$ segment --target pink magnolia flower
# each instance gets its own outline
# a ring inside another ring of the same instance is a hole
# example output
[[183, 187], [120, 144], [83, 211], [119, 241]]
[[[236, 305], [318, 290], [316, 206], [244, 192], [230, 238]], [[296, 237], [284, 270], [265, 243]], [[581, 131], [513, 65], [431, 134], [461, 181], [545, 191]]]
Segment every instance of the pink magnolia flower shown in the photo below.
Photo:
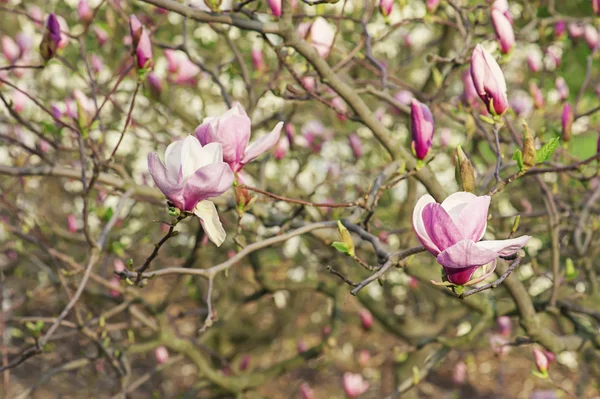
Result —
[[267, 0], [267, 3], [270, 8], [273, 15], [279, 17], [282, 15], [282, 0]]
[[559, 38], [561, 37], [565, 34], [566, 30], [566, 25], [565, 21], [559, 20], [561, 21], [556, 22], [554, 26], [554, 32], [556, 37]]
[[493, 9], [491, 13], [491, 18], [492, 22], [496, 35], [496, 36], [500, 43], [500, 48], [502, 53], [506, 54], [511, 51], [515, 44], [515, 38], [513, 28], [510, 21], [504, 14], [497, 10]]
[[297, 347], [297, 352], [300, 354], [306, 352], [308, 349], [307, 343], [302, 340], [298, 340], [296, 347]]
[[512, 324], [509, 316], [500, 316], [496, 321], [499, 330], [501, 335], [507, 337], [511, 335], [512, 331]]
[[78, 4], [78, 13], [79, 17], [82, 22], [87, 23], [91, 22], [91, 21], [93, 17], [93, 12], [87, 0], [80, 0]]
[[[531, 237], [527, 236], [505, 240], [480, 241], [484, 236], [487, 225], [488, 210], [491, 198], [487, 196], [479, 196], [466, 192], [458, 192], [451, 195], [439, 204], [428, 194], [421, 197], [416, 203], [413, 214], [413, 228], [418, 238], [428, 251], [433, 254], [445, 270], [448, 281], [457, 285], [474, 284], [484, 279], [494, 271], [497, 257], [513, 255], [527, 243]], [[470, 280], [477, 269], [485, 265], [490, 265], [484, 276], [474, 280]]]
[[132, 44], [134, 48], [136, 48], [141, 37], [144, 28], [142, 24], [139, 20], [135, 15], [130, 15], [129, 19], [129, 23], [130, 35], [132, 39]]
[[43, 25], [44, 21], [44, 14], [41, 8], [36, 5], [31, 5], [28, 9], [29, 14], [37, 26], [41, 27]]
[[114, 298], [118, 298], [120, 295], [120, 290], [117, 289], [120, 287], [120, 278], [117, 276], [112, 276], [109, 281], [110, 286], [115, 287], [109, 291], [109, 295]]
[[546, 59], [547, 59], [553, 64], [554, 68], [555, 68], [559, 67], [561, 63], [562, 53], [561, 49], [557, 46], [549, 46], [546, 50]]
[[585, 29], [582, 25], [575, 23], [570, 23], [567, 27], [567, 31], [569, 35], [572, 39], [575, 39], [583, 37], [585, 33]]
[[94, 54], [92, 54], [90, 58], [91, 60], [91, 68], [95, 74], [99, 74], [104, 67], [104, 64], [102, 60], [98, 55]]
[[167, 49], [168, 50], [164, 50], [164, 54], [167, 59], [168, 66], [169, 78], [177, 84], [186, 84], [195, 85], [197, 81], [197, 76], [201, 71], [199, 67], [190, 60], [184, 52]]
[[349, 144], [355, 158], [358, 159], [362, 157], [363, 153], [363, 149], [362, 144], [360, 138], [357, 134], [353, 133], [355, 134], [350, 134], [348, 138]]
[[471, 74], [474, 86], [479, 96], [492, 114], [502, 115], [508, 109], [507, 88], [503, 73], [493, 56], [482, 46], [478, 43], [473, 52], [471, 59]]
[[4, 56], [10, 64], [14, 63], [20, 58], [21, 54], [20, 48], [17, 44], [11, 37], [7, 36], [3, 36], [1, 40], [2, 51]]
[[294, 141], [295, 133], [295, 129], [293, 125], [291, 123], [287, 122], [286, 124], [285, 122], [285, 126], [284, 130], [290, 146], [293, 145]]
[[167, 348], [164, 346], [157, 346], [159, 347], [155, 348], [154, 353], [156, 360], [158, 364], [163, 364], [167, 362], [169, 358], [169, 354]]
[[371, 354], [370, 354], [369, 350], [364, 349], [359, 352], [358, 361], [358, 362], [362, 367], [366, 367], [368, 364], [371, 358]]
[[209, 117], [204, 119], [203, 123], [196, 128], [195, 134], [201, 144], [206, 145], [214, 142], [222, 144], [223, 154], [223, 160], [227, 163], [235, 173], [239, 172], [243, 166], [256, 158], [268, 150], [276, 144], [279, 139], [281, 131], [283, 127], [283, 122], [279, 122], [271, 132], [249, 145], [249, 141], [251, 133], [251, 121], [246, 112], [240, 103], [236, 102], [232, 107], [222, 115], [218, 117]]
[[393, 8], [394, 2], [394, 0], [380, 0], [380, 4], [379, 4], [381, 12], [386, 17], [390, 15]]
[[427, 105], [421, 103], [417, 100], [413, 98], [411, 105], [411, 121], [412, 147], [417, 158], [422, 160], [424, 160], [432, 145], [432, 141], [434, 130], [434, 122], [432, 114]]
[[532, 349], [535, 361], [536, 366], [541, 374], [546, 374], [548, 370], [549, 362], [547, 357], [542, 350], [537, 347], [538, 346], [533, 346]]
[[545, 103], [544, 96], [541, 90], [537, 85], [536, 83], [532, 81], [529, 85], [529, 90], [532, 97], [536, 109], [540, 109], [543, 108]]
[[183, 140], [178, 140], [167, 146], [164, 165], [156, 153], [149, 153], [148, 158], [148, 169], [155, 183], [167, 198], [179, 209], [192, 212], [199, 217], [202, 225], [208, 237], [218, 246], [222, 244], [226, 235], [219, 219], [215, 204], [206, 199], [221, 195], [232, 185], [234, 177], [229, 167], [223, 160], [223, 153], [222, 146], [218, 143], [206, 143], [203, 147], [196, 137], [190, 135]]
[[47, 61], [54, 57], [55, 54], [58, 49], [61, 48], [61, 44], [63, 40], [61, 34], [61, 27], [58, 19], [54, 13], [50, 13], [47, 20], [43, 38], [40, 44], [40, 51], [42, 56], [45, 61]]
[[323, 17], [318, 17], [311, 23], [307, 22], [299, 24], [297, 29], [300, 36], [312, 44], [320, 57], [327, 58], [335, 40], [335, 32], [327, 21]]
[[258, 48], [253, 48], [251, 51], [251, 56], [253, 65], [255, 70], [261, 72], [265, 70], [265, 66], [262, 49]]
[[109, 40], [109, 36], [107, 32], [102, 28], [98, 26], [93, 26], [93, 30], [97, 41], [98, 41], [99, 46], [101, 47]]
[[39, 142], [39, 147], [41, 152], [46, 153], [50, 151], [52, 147], [49, 142], [43, 139], [42, 138]]
[[72, 214], [71, 214], [67, 216], [67, 223], [68, 231], [72, 233], [76, 233], [78, 229], [76, 216]]
[[343, 374], [343, 387], [345, 392], [348, 397], [353, 398], [357, 397], [363, 394], [367, 391], [369, 387], [369, 383], [363, 379], [362, 375], [348, 372]]
[[537, 52], [533, 52], [528, 54], [527, 59], [527, 63], [531, 72], [535, 73], [539, 72], [542, 68], [542, 59], [539, 53]]
[[456, 363], [454, 367], [452, 379], [455, 384], [458, 385], [462, 385], [466, 382], [467, 372], [467, 367], [465, 363], [461, 360]]
[[448, 147], [450, 143], [452, 136], [451, 130], [448, 128], [442, 128], [440, 131], [440, 136], [439, 134], [440, 140], [440, 145], [444, 148]]
[[314, 399], [314, 393], [312, 389], [308, 383], [302, 383], [300, 387], [300, 392], [302, 399]]
[[600, 0], [592, 0], [592, 5], [594, 12], [598, 15], [600, 15]]
[[427, 0], [426, 3], [426, 7], [428, 12], [430, 13], [434, 13], [439, 5], [440, 1], [441, 0]]
[[504, 15], [512, 25], [513, 21], [512, 15], [510, 11], [508, 1], [506, 0], [495, 0], [492, 5], [492, 11], [498, 11]]
[[372, 326], [374, 321], [373, 316], [369, 310], [365, 309], [361, 309], [359, 312], [359, 316], [363, 327], [364, 329], [369, 330]]
[[592, 51], [595, 51], [598, 45], [598, 38], [599, 40], [598, 32], [597, 28], [592, 25], [586, 25], [584, 28], [584, 37], [587, 44]]
[[560, 76], [558, 78], [557, 76], [555, 83], [555, 87], [559, 94], [561, 101], [564, 101], [568, 99], [569, 93], [569, 89], [567, 84], [564, 78]]

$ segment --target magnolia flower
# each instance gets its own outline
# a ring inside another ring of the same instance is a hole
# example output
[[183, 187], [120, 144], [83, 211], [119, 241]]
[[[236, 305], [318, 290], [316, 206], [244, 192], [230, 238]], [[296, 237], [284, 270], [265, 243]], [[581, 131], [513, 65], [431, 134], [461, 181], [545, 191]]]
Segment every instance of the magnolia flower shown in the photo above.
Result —
[[425, 159], [428, 152], [432, 145], [432, 141], [434, 130], [434, 122], [432, 114], [428, 107], [417, 100], [413, 98], [411, 105], [411, 122], [412, 146], [416, 157], [421, 160]]
[[15, 40], [19, 48], [19, 57], [23, 57], [24, 56], [32, 49], [33, 45], [33, 41], [32, 36], [24, 32], [21, 32], [16, 35]]
[[40, 52], [44, 60], [47, 61], [54, 57], [57, 50], [60, 46], [62, 40], [61, 33], [61, 28], [58, 19], [54, 13], [50, 13], [47, 20], [43, 38], [40, 44]]
[[471, 74], [474, 86], [479, 96], [492, 114], [501, 115], [508, 109], [507, 88], [503, 73], [495, 59], [492, 56], [484, 47], [479, 44], [474, 49], [471, 59]]
[[78, 14], [81, 21], [85, 23], [89, 23], [92, 19], [93, 17], [93, 13], [91, 8], [89, 5], [87, 0], [80, 0], [78, 4]]
[[283, 137], [281, 138], [280, 138], [275, 148], [274, 155], [274, 156], [276, 160], [280, 160], [284, 158], [287, 154], [289, 151], [290, 145], [289, 141], [287, 137]]
[[501, 52], [506, 54], [511, 51], [515, 44], [515, 38], [513, 28], [510, 21], [504, 14], [497, 10], [493, 9], [491, 13], [491, 18], [494, 29], [495, 30], [496, 36], [500, 43]]
[[498, 11], [502, 13], [508, 20], [511, 24], [513, 23], [513, 19], [509, 8], [508, 0], [495, 0], [492, 5], [491, 9], [493, 10], [491, 11]]
[[315, 89], [316, 85], [316, 79], [312, 76], [305, 76], [300, 79], [301, 81], [302, 86], [308, 91], [312, 91]]
[[345, 392], [348, 397], [353, 398], [357, 397], [361, 395], [367, 391], [369, 387], [369, 383], [363, 379], [362, 375], [348, 372], [343, 374], [343, 387]]
[[525, 92], [521, 91], [517, 91], [512, 97], [510, 101], [510, 105], [511, 107], [517, 115], [527, 115], [532, 111], [533, 107], [533, 102], [530, 95]]
[[598, 45], [598, 32], [597, 28], [592, 25], [586, 25], [584, 29], [584, 37], [586, 42], [591, 50], [594, 52]]
[[527, 59], [527, 63], [529, 67], [530, 71], [535, 73], [540, 71], [542, 67], [542, 60], [541, 55], [537, 52], [533, 52], [528, 54]]
[[491, 334], [489, 340], [490, 346], [492, 350], [497, 356], [501, 358], [510, 352], [511, 346], [510, 348], [510, 343], [506, 338], [499, 334]]
[[95, 74], [97, 74], [103, 69], [104, 65], [103, 61], [102, 60], [98, 55], [94, 54], [92, 54], [90, 58], [92, 70], [93, 70]]
[[414, 96], [411, 91], [405, 90], [400, 90], [394, 95], [394, 99], [401, 104], [408, 106], [410, 106], [411, 103], [414, 97]]
[[347, 106], [345, 102], [341, 97], [337, 96], [332, 99], [331, 104], [333, 109], [337, 112], [337, 116], [339, 120], [343, 122], [346, 118], [347, 108]]
[[20, 57], [21, 53], [20, 49], [18, 45], [11, 37], [7, 36], [3, 36], [1, 40], [1, 45], [3, 54], [8, 61], [8, 62], [12, 64], [17, 61]]
[[372, 326], [374, 321], [373, 316], [369, 310], [365, 309], [361, 309], [359, 312], [359, 316], [363, 327], [364, 329], [369, 330]]
[[184, 52], [167, 49], [168, 50], [164, 50], [164, 54], [167, 59], [168, 67], [168, 71], [171, 76], [169, 78], [177, 84], [187, 84], [196, 85], [196, 77], [201, 71], [199, 67], [190, 60]]
[[244, 354], [241, 359], [240, 361], [239, 368], [240, 371], [244, 371], [248, 369], [250, 365], [251, 360], [251, 356], [247, 354]]
[[164, 165], [156, 153], [150, 153], [148, 157], [148, 169], [156, 185], [179, 210], [192, 212], [199, 217], [207, 236], [218, 246], [222, 244], [226, 235], [219, 219], [215, 205], [206, 199], [221, 195], [232, 185], [234, 178], [230, 169], [223, 159], [223, 152], [220, 143], [212, 143], [202, 146], [196, 137], [190, 135], [183, 140], [178, 140], [167, 146]]
[[321, 58], [325, 58], [327, 57], [333, 45], [335, 37], [335, 32], [327, 21], [323, 17], [318, 17], [311, 23], [302, 23], [298, 25], [298, 32], [301, 37], [310, 42]]
[[282, 0], [267, 0], [267, 3], [270, 8], [273, 15], [279, 17], [282, 15]]
[[156, 98], [160, 97], [160, 95], [163, 89], [163, 85], [161, 79], [154, 73], [152, 72], [148, 74], [147, 79], [149, 85], [150, 93], [154, 98]]
[[152, 61], [152, 45], [149, 36], [148, 31], [144, 28], [142, 30], [138, 45], [137, 46], [135, 52], [137, 67], [140, 69], [147, 68], [151, 65]]
[[[474, 284], [481, 281], [490, 275], [495, 268], [497, 257], [513, 255], [526, 244], [531, 237], [527, 236], [505, 240], [480, 241], [486, 232], [488, 211], [491, 198], [487, 196], [479, 196], [466, 192], [458, 192], [451, 195], [439, 204], [428, 194], [424, 195], [417, 201], [413, 213], [413, 228], [418, 238], [428, 251], [433, 254], [445, 270], [448, 281], [457, 285]], [[471, 281], [472, 276], [477, 269], [485, 265], [489, 265], [483, 276]]]
[[244, 165], [255, 159], [275, 145], [279, 139], [281, 131], [283, 126], [283, 122], [279, 122], [271, 132], [249, 145], [249, 141], [251, 133], [251, 121], [243, 107], [237, 101], [234, 106], [219, 117], [209, 117], [204, 119], [202, 124], [197, 127], [195, 131], [196, 136], [202, 145], [215, 142], [222, 144], [223, 156], [223, 160], [228, 163], [232, 170], [237, 173], [242, 169]]
[[72, 233], [76, 233], [78, 229], [78, 225], [76, 216], [72, 214], [69, 214], [67, 218], [67, 223], [68, 231]]
[[359, 136], [355, 133], [348, 135], [348, 138], [349, 144], [355, 158], [358, 159], [362, 157], [363, 153], [363, 149], [361, 141]]
[[537, 85], [536, 83], [532, 81], [529, 85], [529, 90], [532, 97], [536, 109], [540, 109], [543, 108], [545, 103], [544, 96], [541, 90]]
[[154, 354], [157, 362], [159, 364], [163, 364], [167, 362], [169, 358], [169, 354], [167, 348], [164, 346], [159, 346], [154, 350]]
[[380, 4], [379, 4], [381, 12], [386, 17], [390, 15], [393, 7], [394, 1], [395, 0], [380, 0]]
[[567, 84], [564, 78], [560, 76], [558, 78], [557, 76], [555, 83], [555, 87], [559, 94], [561, 101], [564, 101], [568, 99], [569, 93], [569, 89]]

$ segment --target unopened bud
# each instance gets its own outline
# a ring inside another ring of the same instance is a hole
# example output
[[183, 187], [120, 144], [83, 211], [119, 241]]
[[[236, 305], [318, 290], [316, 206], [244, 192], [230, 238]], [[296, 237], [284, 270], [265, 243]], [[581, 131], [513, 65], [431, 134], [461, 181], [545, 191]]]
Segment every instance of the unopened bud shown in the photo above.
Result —
[[523, 160], [524, 170], [527, 170], [532, 167], [536, 164], [536, 151], [534, 139], [528, 126], [525, 122], [523, 125], [525, 134], [523, 145]]
[[456, 171], [456, 177], [458, 184], [462, 187], [463, 191], [472, 192], [474, 191], [474, 170], [472, 165], [470, 161], [459, 145], [457, 148]]

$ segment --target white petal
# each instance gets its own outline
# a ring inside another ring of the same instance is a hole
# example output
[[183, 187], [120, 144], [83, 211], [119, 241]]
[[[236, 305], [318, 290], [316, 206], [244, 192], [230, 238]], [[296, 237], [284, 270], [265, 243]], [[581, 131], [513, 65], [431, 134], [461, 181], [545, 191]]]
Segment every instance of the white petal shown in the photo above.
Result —
[[434, 198], [430, 194], [425, 194], [418, 200], [413, 211], [413, 215], [412, 219], [413, 225], [415, 232], [422, 243], [429, 251], [433, 251], [439, 254], [439, 250], [435, 244], [431, 240], [428, 235], [423, 222], [422, 215], [423, 209], [427, 204], [436, 202]]
[[195, 171], [199, 168], [198, 165], [201, 158], [203, 148], [198, 139], [195, 136], [189, 135], [183, 140], [183, 145], [181, 153], [181, 158], [182, 174], [184, 180], [193, 175]]
[[500, 256], [507, 256], [511, 255], [515, 253], [523, 247], [529, 240], [532, 237], [525, 235], [520, 237], [511, 239], [503, 240], [497, 240], [481, 241], [476, 244], [477, 247], [481, 248], [495, 252]]
[[165, 165], [169, 174], [173, 180], [177, 180], [178, 178], [180, 167], [182, 163], [182, 156], [183, 140], [176, 140], [167, 147], [165, 154]]
[[205, 200], [198, 203], [194, 209], [194, 214], [199, 217], [203, 228], [208, 237], [215, 245], [220, 246], [224, 241], [226, 237], [226, 233], [220, 221], [217, 210], [213, 202]]
[[440, 205], [444, 208], [455, 223], [459, 222], [458, 216], [459, 216], [463, 208], [471, 201], [478, 197], [474, 194], [469, 192], [460, 191], [452, 194], [445, 199]]

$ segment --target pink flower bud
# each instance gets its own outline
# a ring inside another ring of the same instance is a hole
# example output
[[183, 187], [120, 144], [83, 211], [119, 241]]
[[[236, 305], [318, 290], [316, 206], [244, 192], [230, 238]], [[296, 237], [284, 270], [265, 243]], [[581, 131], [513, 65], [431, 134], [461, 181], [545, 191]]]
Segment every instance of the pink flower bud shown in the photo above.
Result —
[[393, 8], [394, 2], [394, 0], [380, 0], [380, 5], [379, 3], [381, 13], [386, 17], [390, 15]]
[[585, 33], [585, 29], [582, 25], [574, 23], [570, 23], [567, 27], [567, 31], [569, 35], [572, 39], [577, 39], [583, 37]]
[[306, 76], [301, 78], [301, 82], [304, 88], [308, 91], [312, 91], [315, 89], [316, 85], [316, 81], [314, 77], [312, 76]]
[[287, 137], [282, 137], [278, 142], [275, 148], [274, 153], [274, 157], [276, 160], [280, 160], [284, 158], [286, 158], [285, 157], [289, 151], [290, 146]]
[[548, 359], [542, 350], [540, 350], [537, 346], [533, 346], [532, 350], [533, 352], [534, 357], [536, 366], [538, 369], [540, 373], [545, 374], [547, 373], [549, 364]]
[[527, 63], [531, 72], [536, 73], [540, 71], [542, 67], [542, 60], [540, 54], [536, 52], [534, 52], [527, 55]]
[[554, 364], [552, 363], [556, 362], [556, 357], [554, 353], [550, 351], [546, 350], [545, 349], [544, 354], [548, 360], [549, 365], [550, 364]]
[[409, 106], [410, 106], [411, 103], [414, 97], [414, 96], [410, 91], [406, 90], [400, 90], [394, 95], [394, 99], [398, 102], [404, 105]]
[[426, 7], [428, 12], [430, 13], [434, 13], [439, 5], [440, 1], [441, 0], [427, 0], [426, 3]]
[[9, 36], [3, 36], [1, 40], [2, 52], [5, 57], [10, 64], [14, 64], [19, 58], [21, 53], [20, 49], [16, 42]]
[[569, 89], [567, 84], [564, 78], [560, 76], [556, 78], [555, 85], [557, 91], [558, 91], [561, 101], [564, 101], [568, 99], [569, 93]]
[[363, 328], [368, 331], [372, 327], [374, 320], [372, 315], [371, 312], [366, 309], [362, 309], [359, 311], [359, 315]]
[[493, 9], [491, 13], [491, 17], [496, 36], [500, 43], [500, 48], [502, 53], [506, 54], [511, 51], [515, 44], [515, 38], [513, 29], [510, 21], [504, 14], [497, 10]]
[[94, 54], [92, 54], [90, 58], [91, 58], [91, 67], [92, 71], [96, 74], [99, 74], [104, 67], [103, 61], [102, 60], [98, 55]]
[[466, 382], [467, 372], [467, 367], [465, 363], [461, 360], [456, 363], [454, 367], [452, 379], [455, 384], [458, 385], [462, 385]]
[[155, 73], [152, 72], [148, 74], [147, 79], [149, 85], [150, 93], [153, 98], [159, 98], [161, 94], [163, 89], [163, 85], [161, 80], [160, 79]]
[[13, 108], [14, 112], [20, 113], [24, 111], [27, 103], [29, 99], [24, 93], [14, 88], [12, 96]]
[[507, 88], [503, 73], [496, 61], [488, 51], [479, 44], [474, 49], [471, 59], [471, 75], [475, 89], [482, 101], [483, 101], [491, 114], [501, 115], [508, 109]]
[[530, 82], [529, 86], [529, 90], [531, 95], [533, 99], [534, 105], [536, 109], [539, 109], [543, 108], [545, 103], [544, 96], [541, 90], [537, 85], [535, 82]]
[[561, 120], [562, 132], [562, 137], [565, 142], [569, 142], [571, 137], [572, 131], [572, 125], [574, 121], [574, 114], [571, 105], [568, 103], [566, 103], [563, 108]]
[[592, 6], [595, 13], [600, 16], [600, 0], [592, 0]]
[[598, 30], [592, 25], [586, 25], [584, 29], [584, 37], [587, 44], [592, 51], [595, 51], [598, 45]]
[[93, 17], [93, 12], [90, 6], [89, 5], [87, 0], [80, 0], [78, 6], [78, 13], [79, 17], [82, 22], [87, 24], [90, 23]]
[[330, 335], [332, 331], [332, 330], [331, 326], [328, 325], [323, 327], [322, 332], [323, 337], [326, 337]]
[[362, 375], [346, 372], [343, 376], [343, 387], [345, 392], [348, 397], [353, 398], [357, 397], [363, 394], [367, 391], [369, 387], [369, 383], [363, 379]]
[[505, 338], [498, 334], [491, 334], [489, 340], [490, 346], [492, 350], [497, 356], [501, 358], [505, 356], [510, 350], [509, 341]]
[[546, 53], [547, 59], [551, 60], [549, 61], [554, 65], [554, 69], [560, 66], [561, 62], [562, 53], [558, 46], [551, 46], [547, 48]]
[[287, 139], [288, 139], [289, 145], [293, 145], [294, 141], [295, 134], [295, 130], [293, 125], [291, 123], [287, 122], [285, 125], [285, 128], [284, 128]]
[[[110, 278], [109, 283], [112, 287], [119, 288], [120, 286], [120, 279], [118, 276], [114, 276]], [[118, 298], [120, 295], [120, 291], [117, 289], [112, 289], [109, 291], [109, 295], [114, 298]]]
[[300, 354], [305, 352], [308, 350], [308, 346], [307, 345], [304, 341], [300, 340], [297, 343], [297, 352]]
[[499, 331], [502, 336], [507, 337], [511, 335], [512, 331], [512, 324], [510, 318], [507, 316], [501, 316], [496, 320]]
[[347, 108], [347, 106], [345, 102], [341, 97], [337, 96], [332, 99], [332, 105], [334, 109], [337, 113], [338, 119], [343, 122], [346, 118]]
[[44, 60], [47, 61], [53, 58], [58, 48], [60, 47], [62, 39], [61, 34], [61, 28], [58, 19], [54, 13], [50, 13], [48, 17], [42, 41], [40, 45], [40, 52]]
[[136, 61], [138, 69], [150, 68], [152, 61], [152, 45], [150, 40], [148, 31], [143, 27], [139, 41], [136, 47], [135, 53], [136, 57]]
[[117, 258], [116, 257], [113, 263], [114, 271], [118, 273], [123, 272], [126, 268], [125, 264], [124, 263], [121, 259]]
[[556, 22], [554, 26], [554, 33], [557, 38], [563, 37], [566, 31], [566, 25], [565, 21], [559, 20], [561, 21]]
[[40, 140], [39, 145], [40, 151], [42, 151], [44, 153], [48, 153], [51, 149], [52, 148], [49, 142], [45, 140], [41, 139], [43, 140]]
[[265, 70], [265, 66], [263, 57], [263, 53], [261, 49], [257, 48], [253, 48], [251, 51], [251, 56], [253, 65], [255, 70], [259, 72], [261, 72]]
[[300, 392], [302, 399], [314, 399], [314, 393], [312, 389], [308, 383], [302, 383], [300, 387]]
[[282, 13], [282, 0], [267, 0], [267, 3], [270, 8], [273, 15], [279, 17], [281, 17]]
[[130, 15], [129, 20], [129, 25], [130, 35], [132, 39], [132, 45], [135, 49], [136, 48], [140, 40], [143, 29], [143, 25], [135, 15]]
[[434, 122], [432, 114], [428, 107], [417, 100], [413, 98], [411, 105], [411, 122], [412, 144], [417, 159], [424, 160], [432, 145], [432, 141], [434, 130]]
[[32, 49], [33, 45], [33, 40], [31, 36], [23, 32], [20, 32], [20, 33], [16, 35], [16, 42], [19, 48], [20, 53], [18, 57], [22, 57], [24, 56]]
[[69, 214], [67, 218], [67, 224], [69, 232], [73, 233], [77, 232], [78, 229], [76, 216], [72, 214]]
[[358, 135], [356, 134], [350, 134], [348, 138], [351, 149], [355, 158], [358, 159], [362, 157], [363, 153], [363, 149], [361, 141]]
[[44, 21], [44, 14], [41, 8], [36, 5], [31, 5], [28, 10], [30, 16], [37, 26], [41, 27], [43, 25]]
[[93, 26], [93, 30], [99, 45], [101, 47], [108, 41], [109, 37], [107, 32], [102, 28], [98, 26]]
[[365, 349], [366, 350], [362, 350], [359, 352], [358, 361], [358, 362], [361, 366], [362, 367], [366, 367], [368, 364], [371, 358], [371, 355], [369, 351]]
[[169, 354], [167, 348], [163, 346], [158, 346], [160, 347], [155, 348], [154, 353], [156, 360], [158, 364], [163, 364], [167, 362], [169, 358]]
[[411, 289], [415, 289], [417, 288], [419, 283], [417, 279], [415, 277], [411, 276], [410, 277], [409, 282], [409, 286]]
[[242, 358], [239, 365], [239, 369], [240, 371], [244, 371], [248, 369], [250, 365], [251, 359], [250, 355], [246, 354], [245, 353], [242, 357]]

